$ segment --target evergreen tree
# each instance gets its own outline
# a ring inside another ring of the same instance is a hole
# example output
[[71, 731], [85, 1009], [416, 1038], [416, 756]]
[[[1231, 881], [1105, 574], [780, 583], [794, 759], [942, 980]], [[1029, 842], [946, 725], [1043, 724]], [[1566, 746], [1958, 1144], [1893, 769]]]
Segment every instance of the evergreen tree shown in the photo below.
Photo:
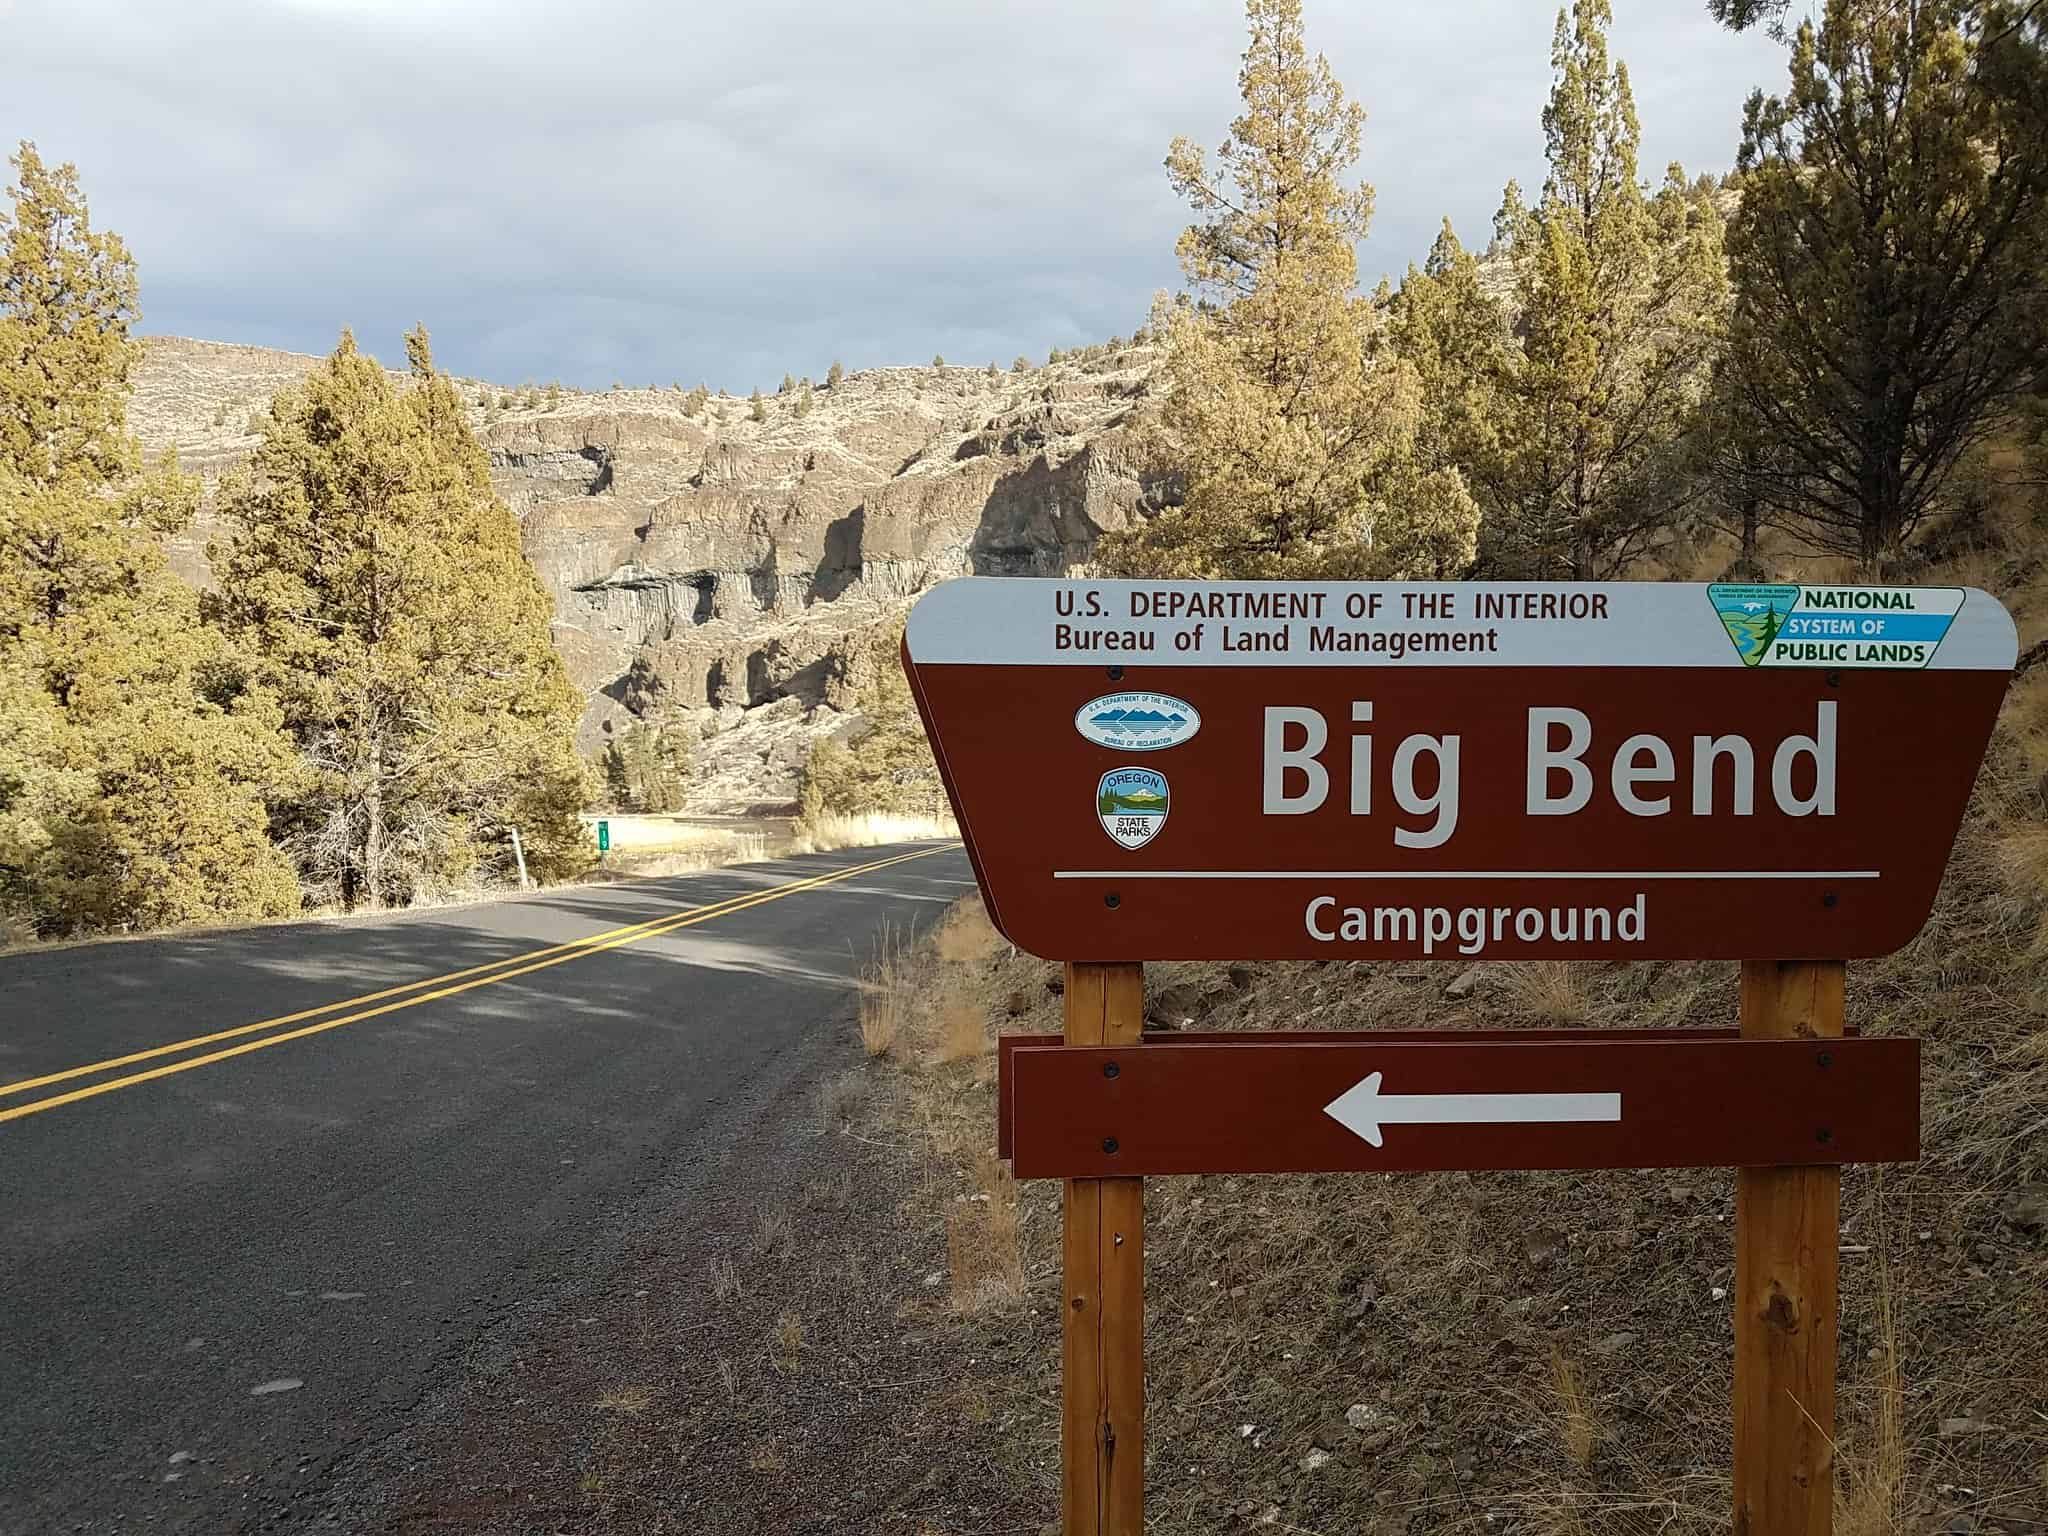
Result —
[[1701, 503], [1703, 521], [1735, 541], [1739, 552], [1727, 575], [1731, 580], [1761, 581], [1767, 574], [1759, 552], [1762, 529], [1782, 522], [1784, 510], [1777, 493], [1792, 473], [1794, 463], [1782, 440], [1760, 423], [1739, 397], [1732, 358], [1725, 353], [1714, 368], [1712, 383], [1690, 436], [1691, 470], [1708, 492]]
[[1513, 259], [1523, 344], [1507, 351], [1496, 394], [1497, 450], [1470, 465], [1474, 487], [1487, 511], [1486, 564], [1502, 573], [1593, 579], [1613, 577], [1652, 545], [1673, 519], [1668, 489], [1689, 417], [1699, 402], [1724, 325], [1727, 300], [1720, 223], [1710, 199], [1695, 197], [1676, 164], [1653, 199], [1637, 177], [1639, 125], [1625, 64], [1609, 64], [1606, 35], [1611, 18], [1608, 0], [1575, 0], [1570, 12], [1559, 11], [1553, 47], [1554, 85], [1543, 116], [1549, 175], [1537, 206], [1524, 210], [1512, 183], [1496, 221], [1497, 236]]
[[611, 757], [617, 757], [615, 792], [622, 787], [625, 799], [614, 802], [648, 814], [665, 814], [681, 809], [686, 797], [686, 775], [690, 757], [687, 737], [682, 727], [670, 719], [636, 720], [608, 751], [606, 770], [609, 781], [613, 772]]
[[93, 228], [72, 166], [48, 167], [27, 142], [11, 161], [20, 177], [0, 218], [0, 904], [42, 934], [280, 915], [299, 906], [290, 866], [267, 840], [271, 798], [290, 786], [293, 767], [273, 700], [255, 686], [219, 635], [201, 625], [193, 593], [168, 572], [156, 540], [187, 525], [199, 490], [171, 461], [146, 475], [126, 423], [136, 292], [134, 266], [118, 237]]
[[1028, 357], [1021, 354], [1014, 359], [1011, 369], [1012, 374], [1023, 374], [1030, 371], [1031, 365]]
[[756, 387], [750, 398], [750, 408], [749, 415], [751, 420], [757, 423], [765, 423], [768, 418], [768, 413], [760, 391]]
[[1099, 558], [1121, 574], [1268, 578], [1441, 576], [1460, 573], [1471, 557], [1478, 514], [1455, 468], [1425, 469], [1413, 453], [1420, 387], [1412, 367], [1377, 352], [1372, 305], [1356, 291], [1355, 243], [1368, 229], [1373, 192], [1346, 180], [1358, 157], [1364, 113], [1347, 99], [1324, 59], [1306, 52], [1299, 0], [1246, 0], [1250, 40], [1239, 79], [1244, 106], [1211, 171], [1199, 147], [1177, 138], [1167, 159], [1168, 179], [1199, 216], [1178, 241], [1180, 263], [1200, 302], [1163, 303], [1155, 324], [1166, 333], [1170, 384], [1164, 415], [1186, 483], [1184, 504], [1105, 540]]
[[797, 417], [801, 418], [807, 416], [815, 405], [814, 392], [809, 380], [805, 380], [801, 386], [794, 410]]
[[1718, 21], [1732, 30], [1741, 32], [1761, 22], [1772, 30], [1772, 35], [1777, 36], [1782, 17], [1789, 6], [1789, 0], [1708, 0], [1708, 12]]
[[572, 743], [580, 703], [551, 644], [551, 603], [521, 551], [516, 520], [491, 488], [487, 458], [467, 429], [448, 378], [434, 369], [424, 329], [406, 337], [413, 386], [401, 392], [346, 332], [329, 360], [272, 404], [273, 429], [247, 470], [222, 487], [221, 512], [234, 534], [213, 556], [222, 581], [216, 609], [282, 696], [287, 723], [316, 779], [289, 819], [290, 843], [310, 881], [350, 906], [398, 904], [487, 862], [502, 867], [508, 829], [519, 828], [535, 875], [546, 880], [578, 871], [590, 858], [577, 816], [588, 796], [585, 772]]
[[827, 387], [835, 387], [841, 382], [846, 374], [839, 360], [834, 360], [828, 371], [826, 381]]
[[1416, 371], [1421, 415], [1415, 442], [1418, 458], [1427, 470], [1450, 468], [1466, 472], [1496, 456], [1495, 393], [1506, 359], [1508, 328], [1504, 309], [1481, 285], [1477, 260], [1462, 246], [1447, 218], [1421, 271], [1411, 267], [1389, 307], [1389, 339], [1396, 354]]
[[600, 769], [603, 779], [606, 804], [612, 810], [622, 812], [631, 810], [633, 806], [632, 784], [621, 740], [607, 741], [600, 755]]
[[873, 812], [948, 817], [951, 811], [899, 659], [901, 626], [878, 634], [858, 661], [861, 681], [853, 700], [859, 723], [844, 742], [828, 737], [814, 744], [799, 783], [800, 821], [813, 825], [821, 814], [858, 816]]
[[1871, 572], [1898, 556], [1966, 453], [1993, 430], [2048, 363], [2048, 58], [2042, 9], [1941, 0], [1828, 0], [1818, 26], [1803, 22], [1792, 41], [1788, 95], [1750, 98], [1739, 157], [1744, 197], [1728, 240], [1738, 297], [1730, 334], [1730, 386], [1752, 433], [1773, 438], [1783, 451], [1751, 484], [1810, 545], [1856, 557]]
[[942, 355], [935, 355], [930, 366], [935, 369], [943, 369], [947, 366], [945, 360]]
[[778, 394], [786, 394], [795, 388], [795, 380], [786, 372], [778, 389]]

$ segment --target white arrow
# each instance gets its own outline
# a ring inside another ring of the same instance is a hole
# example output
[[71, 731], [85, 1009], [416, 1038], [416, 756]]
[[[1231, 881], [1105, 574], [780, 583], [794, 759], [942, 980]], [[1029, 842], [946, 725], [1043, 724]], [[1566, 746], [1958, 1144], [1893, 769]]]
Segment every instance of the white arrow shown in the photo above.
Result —
[[1382, 1074], [1375, 1071], [1324, 1107], [1325, 1113], [1376, 1148], [1383, 1144], [1382, 1125], [1620, 1122], [1622, 1114], [1620, 1093], [1381, 1094]]

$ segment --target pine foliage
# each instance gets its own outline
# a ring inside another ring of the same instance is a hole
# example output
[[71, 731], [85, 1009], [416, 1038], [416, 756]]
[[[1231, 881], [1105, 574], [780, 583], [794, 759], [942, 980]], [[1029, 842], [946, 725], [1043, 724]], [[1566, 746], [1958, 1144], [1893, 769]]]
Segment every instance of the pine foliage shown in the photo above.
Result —
[[1162, 302], [1153, 326], [1166, 337], [1170, 393], [1164, 417], [1185, 482], [1184, 503], [1104, 542], [1100, 557], [1112, 571], [1145, 576], [1300, 578], [1432, 577], [1459, 574], [1471, 559], [1479, 515], [1456, 467], [1425, 467], [1415, 453], [1421, 406], [1416, 370], [1379, 348], [1373, 305], [1356, 291], [1355, 243], [1367, 233], [1372, 189], [1346, 180], [1359, 155], [1364, 113], [1342, 93], [1324, 58], [1307, 53], [1299, 0], [1247, 0], [1250, 40], [1239, 79], [1244, 108], [1211, 168], [1201, 148], [1176, 139], [1166, 161], [1169, 181], [1198, 215], [1177, 246], [1195, 301]]
[[273, 428], [248, 469], [223, 486], [220, 509], [233, 534], [215, 553], [220, 621], [259, 661], [315, 782], [292, 806], [287, 837], [311, 887], [347, 905], [404, 903], [502, 861], [509, 828], [520, 828], [531, 869], [543, 881], [578, 872], [590, 856], [577, 816], [589, 795], [585, 771], [572, 746], [580, 703], [550, 642], [551, 603], [520, 548], [516, 520], [490, 487], [487, 458], [467, 429], [450, 381], [434, 369], [424, 329], [407, 335], [411, 385], [401, 391], [347, 333], [325, 364], [272, 403]]
[[858, 660], [860, 682], [852, 705], [859, 722], [844, 740], [828, 737], [815, 744], [806, 762], [799, 788], [800, 820], [813, 825], [822, 814], [856, 816], [874, 813], [943, 817], [951, 813], [899, 659], [901, 626], [878, 637]]
[[614, 809], [664, 815], [683, 808], [687, 792], [687, 772], [690, 760], [689, 737], [681, 723], [667, 718], [635, 721], [604, 751], [603, 768], [609, 798]]
[[1521, 343], [1501, 351], [1493, 398], [1493, 440], [1470, 460], [1471, 479], [1487, 514], [1486, 562], [1490, 573], [1588, 580], [1612, 578], [1655, 546], [1677, 520], [1671, 494], [1685, 433], [1702, 397], [1723, 329], [1728, 301], [1720, 222], [1710, 196], [1694, 192], [1675, 163], [1653, 196], [1638, 177], [1640, 128], [1625, 63], [1608, 61], [1608, 0], [1575, 0], [1569, 13], [1559, 11], [1553, 46], [1553, 89], [1542, 118], [1549, 174], [1537, 205], [1525, 211], [1512, 184], [1496, 221], [1496, 238], [1513, 264]]
[[1792, 42], [1788, 92], [1750, 99], [1739, 162], [1744, 196], [1728, 242], [1738, 291], [1729, 356], [1729, 389], [1743, 430], [1779, 450], [1741, 477], [1737, 492], [1762, 501], [1811, 547], [1853, 556], [1869, 571], [1897, 558], [1965, 455], [1999, 427], [2048, 363], [2048, 60], [2042, 8], [1942, 0], [1829, 0], [1818, 22], [1802, 22]]
[[27, 142], [11, 162], [20, 178], [0, 219], [0, 919], [48, 935], [284, 915], [299, 905], [291, 868], [267, 838], [272, 805], [296, 780], [275, 698], [251, 681], [245, 660], [200, 621], [194, 594], [167, 571], [157, 540], [190, 522], [199, 488], [170, 461], [146, 474], [126, 421], [136, 308], [135, 267], [117, 236], [93, 228], [72, 166], [49, 167]]

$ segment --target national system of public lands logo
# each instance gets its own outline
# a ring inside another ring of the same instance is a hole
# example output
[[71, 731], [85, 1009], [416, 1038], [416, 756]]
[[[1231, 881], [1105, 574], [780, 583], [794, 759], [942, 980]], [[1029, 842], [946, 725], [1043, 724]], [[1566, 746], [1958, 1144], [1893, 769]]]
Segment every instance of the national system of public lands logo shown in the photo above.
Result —
[[1165, 775], [1152, 769], [1128, 766], [1110, 770], [1099, 779], [1096, 797], [1098, 815], [1105, 832], [1120, 845], [1129, 849], [1140, 848], [1155, 838], [1164, 825], [1169, 811], [1169, 787]]
[[1960, 588], [1896, 588], [1770, 584], [1710, 584], [1708, 598], [1745, 667], [1920, 668], [1928, 664], [1961, 607], [1966, 593]]

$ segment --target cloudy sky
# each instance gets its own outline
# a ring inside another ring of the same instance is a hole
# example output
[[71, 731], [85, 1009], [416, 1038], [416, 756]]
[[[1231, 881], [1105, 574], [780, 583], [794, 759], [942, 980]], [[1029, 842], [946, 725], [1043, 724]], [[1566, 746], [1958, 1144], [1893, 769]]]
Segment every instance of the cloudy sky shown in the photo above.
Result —
[[[77, 162], [98, 223], [122, 232], [140, 261], [146, 330], [324, 352], [344, 323], [388, 360], [407, 324], [426, 321], [444, 367], [505, 382], [774, 384], [785, 373], [929, 360], [997, 362], [1129, 331], [1175, 274], [1171, 242], [1183, 221], [1160, 166], [1176, 132], [1213, 147], [1234, 113], [1243, 13], [1231, 0], [374, 0], [0, 0], [0, 34], [8, 39], [0, 141], [34, 138], [47, 158]], [[1369, 114], [1361, 174], [1378, 188], [1376, 222], [1360, 256], [1366, 282], [1421, 258], [1444, 214], [1480, 244], [1507, 177], [1538, 185], [1553, 6], [1544, 0], [1306, 0], [1309, 37]], [[1717, 30], [1700, 0], [1615, 0], [1614, 48], [1630, 65], [1645, 132], [1645, 170], [1728, 168], [1747, 90], [1784, 78], [1777, 46]]]

